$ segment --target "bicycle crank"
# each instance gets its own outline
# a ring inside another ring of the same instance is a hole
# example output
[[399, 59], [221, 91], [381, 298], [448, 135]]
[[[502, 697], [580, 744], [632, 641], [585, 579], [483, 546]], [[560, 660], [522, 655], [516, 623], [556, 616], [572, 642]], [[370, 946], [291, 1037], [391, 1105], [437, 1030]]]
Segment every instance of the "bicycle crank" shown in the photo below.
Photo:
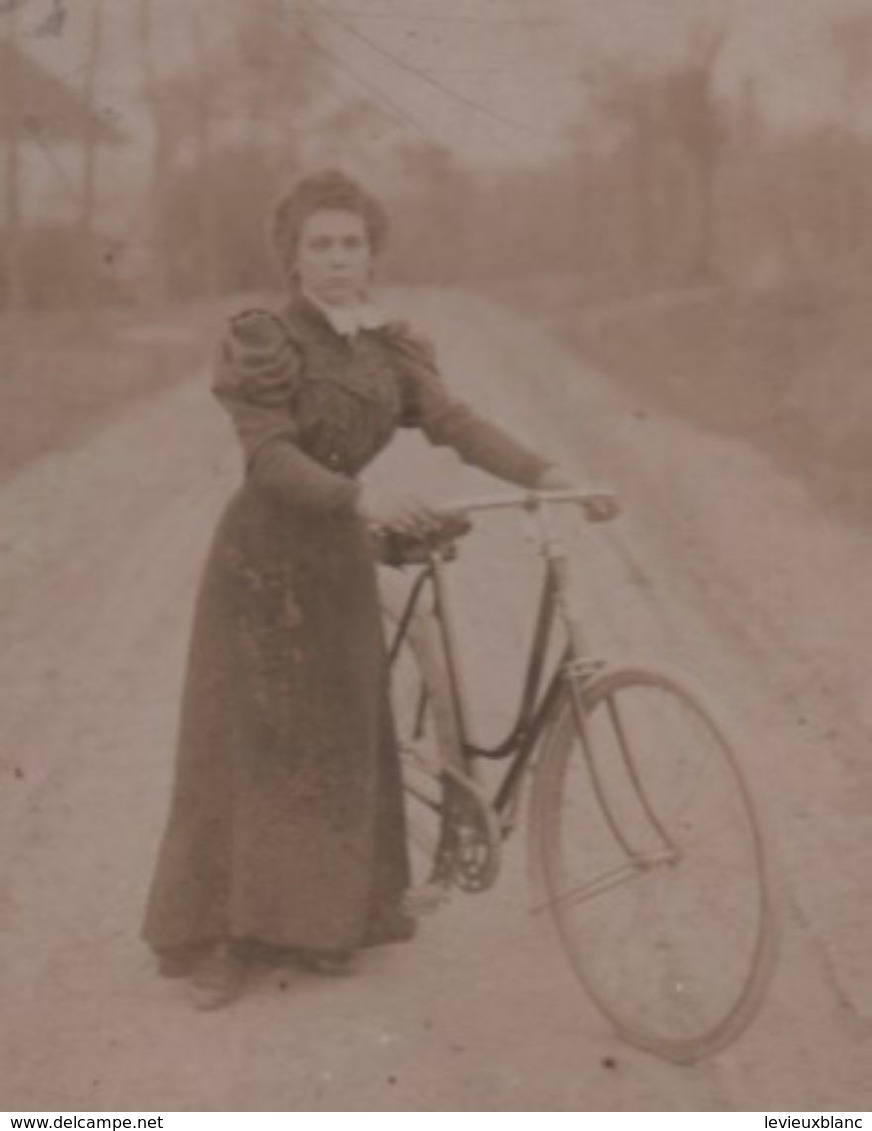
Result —
[[491, 887], [497, 878], [500, 867], [502, 838], [499, 825], [491, 807], [474, 781], [453, 767], [444, 766], [442, 770], [444, 789], [444, 810], [441, 842], [437, 856], [437, 871], [462, 890], [469, 892], [481, 892]]

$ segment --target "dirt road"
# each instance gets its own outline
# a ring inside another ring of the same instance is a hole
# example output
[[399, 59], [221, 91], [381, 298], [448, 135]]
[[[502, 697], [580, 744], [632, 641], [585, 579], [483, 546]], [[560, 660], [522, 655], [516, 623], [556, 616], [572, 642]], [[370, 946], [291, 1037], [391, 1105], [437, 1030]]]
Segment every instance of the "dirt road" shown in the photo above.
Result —
[[[213, 523], [239, 469], [229, 430], [205, 397], [202, 378], [162, 394], [79, 448], [32, 464], [0, 494], [0, 717], [3, 721], [0, 811], [0, 998], [3, 1004], [0, 1107], [11, 1109], [422, 1110], [842, 1109], [872, 1108], [872, 676], [866, 659], [872, 632], [871, 538], [835, 525], [753, 453], [640, 409], [533, 327], [469, 295], [429, 293], [403, 297], [441, 342], [446, 369], [478, 405], [583, 472], [616, 486], [627, 512], [613, 535], [593, 530], [584, 538], [597, 639], [608, 654], [656, 655], [689, 666], [729, 704], [748, 742], [747, 769], [778, 851], [786, 926], [777, 978], [757, 1023], [733, 1049], [707, 1064], [680, 1069], [619, 1045], [584, 999], [528, 907], [521, 842], [510, 845], [504, 883], [479, 899], [460, 897], [426, 924], [414, 944], [369, 955], [358, 978], [330, 983], [290, 971], [265, 973], [233, 1009], [209, 1015], [192, 1013], [178, 984], [157, 979], [137, 936], [141, 906], [167, 801], [177, 700], [194, 586]], [[485, 733], [499, 724], [506, 658], [522, 638], [532, 567], [512, 526], [494, 520], [470, 545], [456, 583], [467, 617], [468, 672], [482, 693], [475, 723]], [[374, 474], [400, 466], [441, 499], [483, 488], [486, 480], [405, 436]]]

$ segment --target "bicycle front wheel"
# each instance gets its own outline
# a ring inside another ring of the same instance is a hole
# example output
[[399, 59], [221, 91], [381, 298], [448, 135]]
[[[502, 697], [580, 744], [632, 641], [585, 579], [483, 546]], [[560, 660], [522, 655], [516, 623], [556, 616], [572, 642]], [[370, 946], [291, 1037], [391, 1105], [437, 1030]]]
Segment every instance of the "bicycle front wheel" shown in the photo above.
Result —
[[711, 1054], [735, 1039], [755, 1015], [768, 981], [774, 942], [770, 889], [761, 834], [747, 785], [724, 727], [685, 677], [647, 668], [624, 668], [606, 672], [562, 700], [538, 765], [532, 803], [534, 859], [548, 909], [573, 968], [594, 1002], [625, 1041], [684, 1064]]

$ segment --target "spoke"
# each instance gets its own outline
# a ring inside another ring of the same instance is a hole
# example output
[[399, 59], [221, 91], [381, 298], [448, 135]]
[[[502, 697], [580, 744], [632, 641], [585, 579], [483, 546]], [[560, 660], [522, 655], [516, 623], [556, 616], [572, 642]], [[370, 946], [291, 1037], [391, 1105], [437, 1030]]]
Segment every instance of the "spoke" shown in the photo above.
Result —
[[620, 885], [646, 874], [655, 867], [675, 862], [675, 854], [668, 850], [660, 852], [633, 856], [628, 862], [607, 871], [581, 885], [532, 908], [531, 915], [559, 907], [568, 907], [596, 897]]

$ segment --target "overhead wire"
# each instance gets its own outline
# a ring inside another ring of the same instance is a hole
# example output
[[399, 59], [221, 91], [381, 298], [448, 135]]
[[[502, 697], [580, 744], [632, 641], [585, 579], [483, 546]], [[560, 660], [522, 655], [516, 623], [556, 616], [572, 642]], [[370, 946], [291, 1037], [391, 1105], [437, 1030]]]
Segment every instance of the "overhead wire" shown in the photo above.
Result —
[[[560, 131], [544, 131], [505, 115], [438, 80], [434, 73], [419, 67], [406, 58], [393, 52], [336, 16], [336, 10], [332, 6], [307, 0], [274, 0], [274, 8], [282, 18], [300, 17], [300, 34], [327, 62], [332, 69], [368, 93], [377, 109], [390, 118], [411, 129], [428, 141], [445, 144], [432, 127], [388, 94], [386, 90], [314, 34], [311, 24], [301, 17], [313, 16], [331, 24], [361, 42], [369, 49], [440, 93], [515, 132], [530, 136], [541, 142], [543, 136], [559, 140]], [[498, 73], [512, 68], [445, 68], [443, 73]]]
[[358, 9], [339, 8], [321, 3], [320, 7], [325, 13], [340, 18], [360, 19], [370, 21], [393, 22], [433, 23], [462, 25], [528, 27], [542, 27], [565, 26], [568, 21], [555, 17], [516, 15], [490, 17], [454, 14], [369, 12]]
[[[512, 60], [499, 65], [474, 67], [470, 66], [434, 66], [428, 67], [428, 74], [433, 75], [474, 75], [478, 76], [516, 74], [527, 68], [538, 67], [542, 65], [538, 60], [526, 61]], [[576, 77], [580, 72], [580, 66], [548, 68], [548, 77]]]
[[351, 67], [334, 52], [325, 46], [310, 29], [302, 26], [298, 30], [299, 35], [314, 48], [327, 62], [335, 70], [366, 91], [373, 98], [376, 105], [381, 112], [400, 124], [409, 127], [429, 142], [438, 142], [438, 138], [402, 106], [388, 95], [380, 88]]
[[[332, 68], [363, 89], [373, 98], [378, 109], [391, 118], [410, 128], [428, 141], [444, 144], [437, 134], [375, 83], [360, 72], [318, 38], [309, 26], [301, 22], [298, 28], [299, 33], [328, 63]], [[507, 117], [500, 124], [540, 137], [539, 133]], [[288, 11], [289, 0], [277, 0], [277, 7], [283, 17], [287, 18], [295, 14]], [[490, 109], [471, 100], [476, 109], [493, 117]], [[465, 96], [446, 87], [444, 93], [456, 98]], [[305, 4], [305, 14], [325, 14], [313, 11], [312, 4]], [[422, 71], [420, 77], [428, 77]], [[379, 45], [372, 44], [377, 51]]]
[[[376, 84], [353, 67], [321, 41], [304, 21], [300, 21], [296, 30], [302, 39], [319, 54], [332, 71], [367, 93], [376, 108], [386, 117], [402, 126], [409, 128], [430, 142], [439, 141], [432, 132]], [[273, 0], [273, 6], [276, 13], [281, 19], [290, 19], [295, 13], [287, 9], [298, 6], [292, 0]]]
[[[369, 21], [378, 21], [413, 24], [423, 22], [449, 24], [466, 24], [480, 26], [496, 26], [542, 28], [569, 25], [567, 20], [554, 17], [511, 16], [505, 17], [482, 17], [453, 15], [449, 16], [426, 13], [375, 13], [335, 7], [321, 2], [318, 6], [324, 16]], [[498, 75], [516, 73], [525, 63], [520, 60], [510, 60], [501, 64], [490, 66], [428, 66], [425, 73], [431, 76], [444, 75]], [[557, 74], [563, 77], [575, 77], [579, 71], [577, 66], [556, 70], [552, 67], [547, 68], [550, 76]], [[278, 0], [280, 7], [284, 0]], [[294, 0], [285, 0], [290, 4]]]
[[443, 82], [429, 72], [417, 66], [402, 56], [391, 51], [352, 25], [338, 18], [320, 3], [313, 3], [307, 7], [313, 12], [323, 16], [336, 26], [361, 42], [374, 52], [437, 91], [469, 109], [487, 117], [505, 127], [541, 139], [542, 131], [520, 122], [501, 113]]

